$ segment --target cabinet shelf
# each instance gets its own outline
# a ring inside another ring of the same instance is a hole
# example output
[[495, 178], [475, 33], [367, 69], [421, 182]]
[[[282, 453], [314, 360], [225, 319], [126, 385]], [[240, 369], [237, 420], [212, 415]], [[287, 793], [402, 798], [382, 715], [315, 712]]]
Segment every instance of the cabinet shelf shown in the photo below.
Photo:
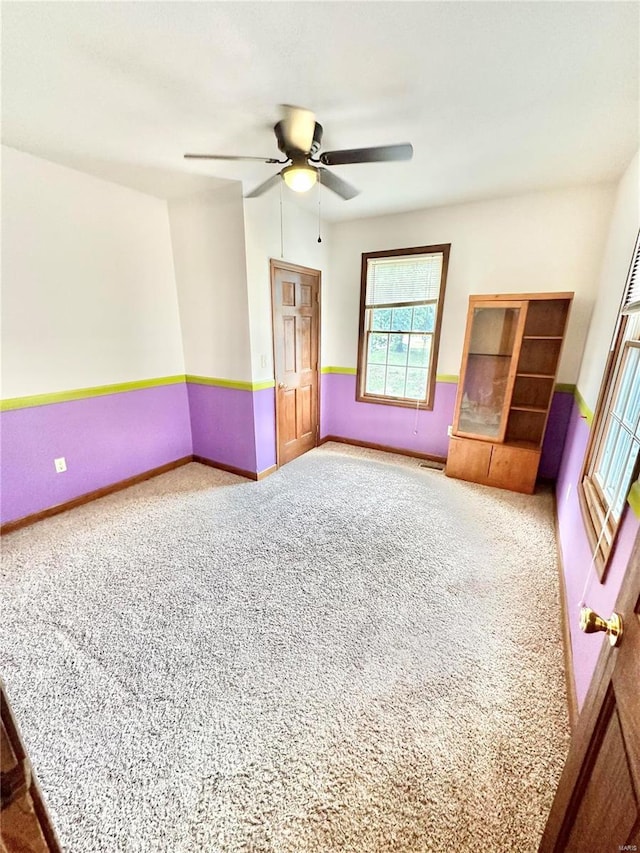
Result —
[[563, 341], [563, 336], [530, 335], [523, 335], [523, 340], [530, 340], [553, 341]]
[[472, 351], [468, 354], [471, 356], [478, 356], [496, 358], [511, 358], [513, 353], [501, 353], [479, 352]]
[[505, 447], [511, 447], [519, 449], [529, 450], [536, 451], [540, 449], [540, 446], [537, 442], [525, 440], [511, 440], [503, 442]]
[[519, 372], [515, 375], [518, 377], [538, 379], [552, 379], [556, 378], [554, 374], [536, 373], [531, 373]]
[[539, 413], [546, 414], [548, 408], [544, 407], [533, 406], [519, 405], [512, 405], [509, 410], [515, 411], [519, 411], [533, 413]]

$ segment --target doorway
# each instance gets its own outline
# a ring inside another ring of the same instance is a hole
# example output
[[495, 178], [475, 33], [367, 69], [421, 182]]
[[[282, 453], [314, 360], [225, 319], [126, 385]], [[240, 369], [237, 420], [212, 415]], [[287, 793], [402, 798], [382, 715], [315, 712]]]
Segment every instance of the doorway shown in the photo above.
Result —
[[285, 464], [317, 445], [319, 426], [319, 381], [320, 271], [272, 259], [270, 263], [271, 276], [275, 382], [276, 386], [276, 445], [278, 466]]

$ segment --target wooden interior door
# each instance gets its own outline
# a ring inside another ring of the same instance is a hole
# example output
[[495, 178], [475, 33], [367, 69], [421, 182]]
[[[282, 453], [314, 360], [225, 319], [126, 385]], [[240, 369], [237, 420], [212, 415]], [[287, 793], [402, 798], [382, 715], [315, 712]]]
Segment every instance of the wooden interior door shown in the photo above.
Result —
[[606, 640], [571, 743], [569, 753], [540, 846], [540, 851], [572, 851], [576, 853], [599, 853], [603, 851], [640, 850], [640, 533], [638, 535], [615, 609], [624, 621], [621, 644], [614, 650]]
[[274, 354], [276, 390], [277, 465], [285, 464], [315, 446], [318, 438], [318, 408], [319, 301], [320, 271], [271, 260]]
[[0, 679], [0, 774], [1, 778], [0, 853], [63, 853], [44, 802], [41, 791], [22, 741], [17, 723], [10, 708], [4, 686]]

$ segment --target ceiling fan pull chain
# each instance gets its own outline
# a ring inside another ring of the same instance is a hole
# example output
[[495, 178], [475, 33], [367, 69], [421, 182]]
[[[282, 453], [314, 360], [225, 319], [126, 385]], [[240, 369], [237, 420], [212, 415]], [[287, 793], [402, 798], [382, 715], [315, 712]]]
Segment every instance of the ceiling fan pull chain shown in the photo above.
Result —
[[321, 182], [321, 174], [322, 173], [318, 172], [318, 237], [317, 242], [320, 243], [322, 242], [321, 235], [321, 192], [320, 188]]
[[281, 248], [281, 260], [284, 256], [284, 252], [283, 229], [283, 215], [282, 186], [282, 182], [280, 182], [280, 226]]

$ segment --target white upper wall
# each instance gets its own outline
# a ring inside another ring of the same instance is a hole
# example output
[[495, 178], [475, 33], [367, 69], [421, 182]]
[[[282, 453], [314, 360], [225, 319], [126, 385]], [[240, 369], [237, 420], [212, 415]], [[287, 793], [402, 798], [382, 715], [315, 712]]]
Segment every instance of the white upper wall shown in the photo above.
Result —
[[632, 161], [619, 183], [599, 280], [599, 288], [578, 381], [578, 387], [587, 405], [594, 411], [621, 302], [637, 234], [640, 227], [640, 151]]
[[613, 201], [614, 187], [608, 184], [530, 194], [515, 197], [333, 224], [331, 231], [330, 285], [325, 289], [323, 324], [327, 331], [324, 364], [355, 368], [357, 359], [361, 253], [380, 250], [451, 243], [451, 248], [437, 374], [459, 375], [469, 294], [557, 291], [575, 291], [575, 295], [558, 377], [558, 382], [575, 383], [580, 365], [586, 333], [596, 294], [598, 274]]
[[[3, 397], [15, 397], [185, 373], [245, 381], [273, 379], [269, 258], [281, 258], [280, 196], [277, 191], [243, 202], [240, 183], [233, 182], [211, 193], [170, 202], [168, 216], [167, 203], [3, 146], [3, 243], [2, 266]], [[611, 185], [599, 185], [321, 226], [323, 242], [318, 244], [318, 217], [299, 208], [288, 191], [283, 191], [283, 260], [322, 270], [321, 358], [324, 365], [356, 367], [361, 252], [450, 241], [452, 247], [438, 367], [439, 374], [458, 374], [469, 293], [575, 290], [576, 297], [558, 380], [575, 382], [599, 282], [598, 304], [578, 385], [590, 406], [594, 404], [638, 222], [638, 161], [636, 157], [619, 186], [613, 223], [609, 222], [615, 191]], [[598, 278], [610, 223], [611, 228], [602, 275]]]
[[173, 269], [166, 202], [2, 146], [2, 396], [6, 398], [40, 394], [185, 373]]
[[239, 182], [230, 182], [225, 187], [199, 195], [169, 202], [169, 218], [187, 373], [236, 381], [252, 381], [251, 368], [243, 210], [242, 187]]
[[[324, 233], [327, 228], [323, 223], [321, 231], [323, 242], [319, 243], [318, 217], [298, 207], [292, 197], [292, 191], [282, 186], [282, 233], [280, 218], [280, 192], [275, 189], [255, 199], [247, 199], [244, 204], [246, 247], [246, 262], [250, 317], [253, 377], [255, 381], [270, 380], [274, 377], [272, 331], [272, 317], [270, 271], [270, 259], [278, 259], [319, 270], [323, 273], [321, 284], [321, 301], [324, 297], [328, 248], [327, 237]], [[325, 324], [321, 324], [321, 361], [327, 333]]]

